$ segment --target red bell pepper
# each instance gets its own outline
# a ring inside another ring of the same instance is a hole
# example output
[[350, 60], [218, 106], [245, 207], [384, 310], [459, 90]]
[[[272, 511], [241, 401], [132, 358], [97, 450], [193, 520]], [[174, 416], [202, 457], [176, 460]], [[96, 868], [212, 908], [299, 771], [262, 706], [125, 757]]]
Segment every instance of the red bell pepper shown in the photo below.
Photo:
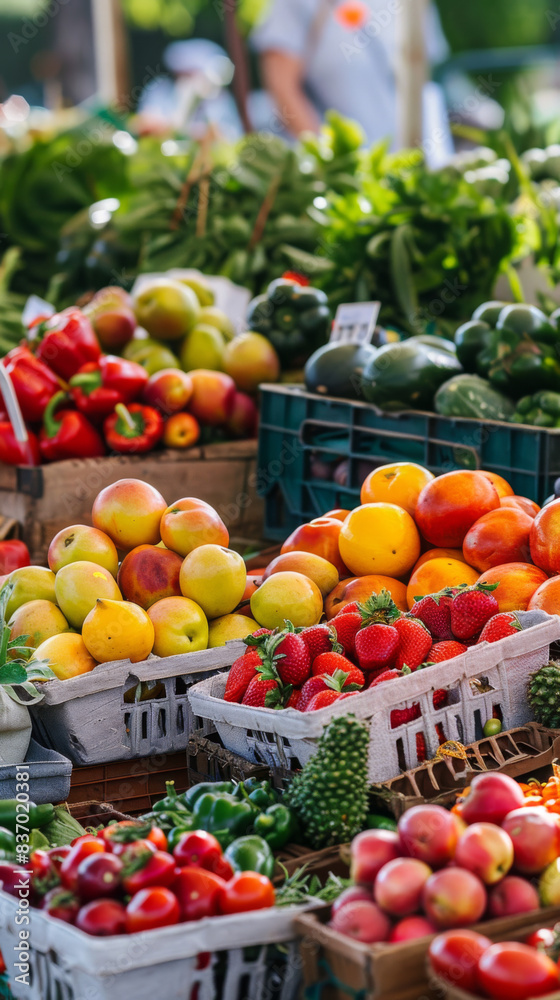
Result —
[[115, 408], [115, 412], [106, 418], [103, 427], [105, 437], [108, 447], [113, 451], [125, 454], [136, 454], [150, 451], [157, 445], [163, 435], [164, 421], [159, 411], [152, 407], [135, 403], [131, 404], [128, 408], [123, 404], [119, 403]]
[[18, 539], [0, 540], [0, 574], [5, 575], [10, 573], [15, 569], [30, 565], [30, 554], [28, 549], [24, 542]]
[[71, 307], [57, 314], [35, 328], [35, 354], [58, 375], [67, 381], [86, 363], [99, 360], [101, 353], [101, 348], [89, 319], [77, 307]]
[[39, 444], [42, 457], [48, 461], [76, 458], [99, 457], [105, 454], [104, 443], [99, 433], [83, 414], [71, 409], [64, 409], [57, 411], [59, 406], [69, 401], [68, 393], [60, 392], [53, 397], [45, 410], [43, 426], [40, 433]]
[[41, 421], [46, 407], [53, 395], [61, 389], [60, 381], [47, 365], [33, 355], [27, 346], [22, 345], [15, 348], [8, 353], [2, 362], [9, 375], [24, 418], [27, 422], [34, 423]]
[[95, 422], [105, 419], [113, 411], [118, 403], [131, 403], [139, 397], [148, 379], [148, 375], [145, 369], [134, 361], [130, 361], [111, 355], [104, 355], [96, 362], [91, 362], [83, 366], [78, 373], [71, 378], [69, 383], [72, 397], [77, 408], [90, 419]]
[[0, 425], [0, 462], [10, 465], [23, 465], [36, 466], [41, 464], [41, 458], [38, 438], [34, 433], [28, 430], [28, 442], [22, 442], [17, 439], [10, 421], [2, 421]]

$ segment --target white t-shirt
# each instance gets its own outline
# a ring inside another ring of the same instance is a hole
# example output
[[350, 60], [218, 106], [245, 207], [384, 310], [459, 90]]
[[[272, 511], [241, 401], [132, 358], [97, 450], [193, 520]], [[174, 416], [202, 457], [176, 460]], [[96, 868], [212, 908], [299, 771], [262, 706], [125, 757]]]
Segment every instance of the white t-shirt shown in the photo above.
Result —
[[[253, 32], [252, 42], [258, 53], [272, 50], [285, 51], [306, 60], [305, 87], [310, 99], [321, 115], [331, 107], [343, 114], [360, 122], [370, 143], [395, 135], [397, 110], [395, 74], [396, 38], [397, 19], [403, 4], [415, 0], [366, 0], [368, 8], [360, 27], [353, 29], [345, 25], [338, 9], [345, 5], [334, 0], [311, 52], [309, 48], [309, 38], [321, 0], [270, 0], [264, 20]], [[430, 60], [435, 62], [444, 59], [448, 50], [435, 8], [429, 7], [426, 41]], [[428, 93], [434, 96], [434, 85], [428, 85]], [[441, 114], [444, 103], [440, 100]]]

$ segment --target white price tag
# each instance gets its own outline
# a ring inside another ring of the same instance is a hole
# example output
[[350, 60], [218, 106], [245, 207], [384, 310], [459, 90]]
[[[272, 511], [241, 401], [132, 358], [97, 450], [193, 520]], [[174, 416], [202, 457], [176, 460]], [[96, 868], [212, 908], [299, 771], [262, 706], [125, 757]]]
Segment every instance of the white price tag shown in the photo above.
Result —
[[342, 304], [338, 307], [334, 321], [330, 338], [330, 342], [367, 344], [371, 342], [376, 325], [381, 306], [381, 301]]

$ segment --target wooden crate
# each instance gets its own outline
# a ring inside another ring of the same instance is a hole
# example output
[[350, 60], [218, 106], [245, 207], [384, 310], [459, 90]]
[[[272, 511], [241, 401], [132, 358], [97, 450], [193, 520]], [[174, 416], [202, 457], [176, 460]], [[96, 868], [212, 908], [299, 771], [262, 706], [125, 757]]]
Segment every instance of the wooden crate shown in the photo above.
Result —
[[67, 460], [38, 467], [10, 466], [0, 464], [0, 516], [8, 522], [16, 521], [18, 528], [17, 533], [28, 546], [34, 563], [45, 563], [50, 540], [59, 530], [73, 523], [91, 524], [91, 508], [98, 491], [121, 478], [136, 478], [149, 482], [160, 491], [169, 503], [185, 496], [194, 496], [204, 500], [216, 508], [233, 536], [249, 540], [261, 539], [263, 528], [263, 502], [257, 494], [256, 439], [221, 443], [193, 448], [183, 452], [168, 450], [140, 456], [111, 455], [101, 459]]

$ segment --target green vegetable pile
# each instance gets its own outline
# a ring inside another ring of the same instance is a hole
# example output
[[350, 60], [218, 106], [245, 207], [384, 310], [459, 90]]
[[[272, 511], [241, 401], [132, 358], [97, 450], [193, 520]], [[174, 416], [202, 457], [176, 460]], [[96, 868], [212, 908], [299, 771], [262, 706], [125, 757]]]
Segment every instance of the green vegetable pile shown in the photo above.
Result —
[[10, 800], [0, 800], [0, 859], [5, 860], [15, 860], [17, 856], [16, 830], [24, 824], [29, 827], [29, 844], [30, 852], [39, 849], [47, 849], [66, 845], [86, 832], [79, 822], [73, 818], [65, 805], [55, 807], [51, 804], [37, 805], [31, 801], [26, 805], [24, 814], [21, 804], [16, 799]]

